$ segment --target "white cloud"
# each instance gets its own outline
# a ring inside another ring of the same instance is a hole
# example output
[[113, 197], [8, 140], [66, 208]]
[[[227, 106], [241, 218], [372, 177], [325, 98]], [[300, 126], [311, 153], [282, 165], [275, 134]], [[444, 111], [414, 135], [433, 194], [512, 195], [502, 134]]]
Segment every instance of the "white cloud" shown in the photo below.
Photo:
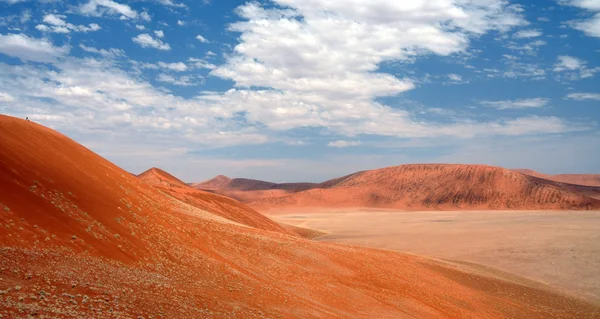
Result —
[[89, 47], [82, 44], [78, 46], [83, 50], [87, 52], [101, 55], [108, 58], [114, 58], [118, 57], [125, 56], [125, 52], [121, 49], [115, 48], [109, 48], [108, 50], [104, 49], [98, 49], [93, 47]]
[[450, 84], [460, 84], [469, 83], [468, 81], [464, 80], [463, 80], [462, 76], [452, 73], [447, 75], [450, 81]]
[[144, 48], [155, 48], [161, 50], [171, 50], [171, 46], [167, 43], [163, 43], [161, 40], [152, 38], [153, 37], [148, 34], [141, 34], [131, 39], [138, 44]]
[[556, 72], [577, 70], [584, 66], [585, 62], [577, 58], [570, 56], [560, 56], [556, 59], [558, 60], [556, 64], [555, 63], [554, 71]]
[[[398, 95], [414, 87], [413, 80], [385, 73], [379, 68], [382, 63], [398, 61], [410, 63], [422, 56], [466, 53], [471, 39], [492, 30], [507, 32], [513, 26], [525, 24], [517, 7], [509, 6], [502, 0], [460, 0], [460, 5], [451, 0], [403, 2], [353, 0], [356, 6], [340, 6], [334, 2], [282, 0], [276, 3], [289, 9], [263, 8], [253, 2], [238, 9], [244, 20], [232, 25], [230, 29], [241, 32], [239, 43], [225, 65], [218, 67], [204, 60], [194, 58], [181, 62], [157, 62], [147, 66], [142, 63], [135, 64], [130, 75], [119, 67], [124, 61], [90, 57], [62, 59], [50, 67], [33, 64], [14, 66], [0, 63], [0, 79], [8, 92], [20, 101], [27, 101], [22, 111], [39, 116], [65, 130], [80, 130], [94, 133], [116, 131], [115, 135], [132, 139], [141, 134], [151, 134], [153, 142], [157, 136], [171, 135], [182, 141], [205, 145], [256, 143], [283, 139], [281, 131], [299, 128], [318, 127], [349, 143], [357, 141], [362, 133], [406, 138], [445, 136], [467, 138], [475, 136], [553, 133], [580, 130], [580, 126], [552, 117], [526, 117], [477, 122], [472, 120], [452, 118], [443, 123], [416, 121], [410, 113], [398, 107], [390, 107], [378, 102], [378, 97]], [[193, 98], [182, 98], [162, 87], [154, 87], [149, 81], [186, 86], [202, 84], [202, 78], [190, 75], [178, 77], [168, 71], [189, 71], [193, 68], [213, 69], [211, 74], [235, 81], [235, 88], [225, 92], [205, 92]], [[170, 46], [149, 32], [133, 37], [133, 41], [141, 46], [169, 50]], [[156, 79], [144, 80], [144, 72], [134, 73], [145, 66], [159, 70]], [[111, 50], [79, 46], [87, 52], [110, 57]], [[98, 5], [97, 12], [109, 9]]]
[[456, 81], [458, 82], [462, 81], [462, 77], [460, 75], [454, 74], [448, 74], [448, 78], [452, 81]]
[[40, 31], [43, 32], [50, 32], [52, 29], [46, 25], [42, 24], [37, 24], [35, 28]]
[[132, 18], [132, 19], [137, 17], [137, 12], [129, 6], [125, 4], [118, 3], [114, 1], [110, 0], [91, 0], [86, 3], [79, 6], [79, 12], [84, 15], [95, 16], [103, 16], [104, 14], [113, 15], [121, 15], [121, 17]]
[[164, 32], [161, 30], [158, 30], [154, 31], [155, 35], [159, 38], [163, 38], [164, 36]]
[[600, 101], [600, 93], [571, 93], [567, 95], [567, 98], [570, 99], [580, 101], [589, 100], [593, 100]]
[[205, 60], [196, 58], [189, 58], [188, 61], [189, 62], [196, 68], [205, 69], [212, 69], [210, 70], [217, 68], [217, 66]]
[[145, 26], [141, 25], [136, 25], [135, 27], [139, 30], [145, 30]]
[[173, 63], [158, 62], [157, 65], [162, 68], [174, 71], [181, 72], [187, 71], [187, 65], [181, 62]]
[[572, 21], [570, 24], [572, 27], [585, 33], [586, 35], [594, 37], [600, 37], [600, 2], [596, 0], [567, 0], [559, 2], [562, 4], [571, 5], [588, 11], [594, 15], [590, 18], [585, 20]]
[[542, 35], [543, 33], [539, 30], [529, 29], [527, 30], [523, 30], [516, 32], [513, 36], [513, 37], [518, 38], [529, 38], [538, 37]]
[[179, 26], [184, 26], [185, 24], [185, 22], [181, 20], [178, 20], [177, 23]]
[[10, 5], [16, 4], [16, 3], [28, 1], [29, 0], [0, 0], [0, 2], [2, 2], [6, 3]]
[[173, 7], [185, 8], [187, 7], [185, 4], [181, 3], [176, 3], [171, 0], [158, 0], [158, 2], [166, 6]]
[[196, 38], [199, 41], [203, 43], [208, 43], [209, 41], [201, 35], [197, 35]]
[[171, 75], [162, 73], [164, 74], [159, 74], [157, 78], [157, 81], [168, 83], [179, 86], [191, 86], [198, 85], [203, 83], [201, 78], [199, 79], [193, 76], [186, 75], [188, 76], [175, 77]]
[[581, 78], [589, 78], [594, 76], [598, 72], [600, 72], [600, 67], [588, 68], [586, 61], [570, 56], [559, 56], [556, 63], [554, 67], [554, 72], [560, 73], [561, 72], [566, 72], [567, 79], [572, 80], [577, 80]]
[[147, 22], [150, 22], [152, 18], [151, 17], [151, 16], [145, 11], [141, 13], [140, 16], [141, 19]]
[[586, 35], [596, 37], [600, 37], [600, 13], [596, 13], [593, 18], [583, 21], [573, 23], [574, 28], [584, 32]]
[[354, 141], [336, 140], [338, 141], [333, 141], [328, 143], [327, 146], [331, 147], [342, 148], [361, 145], [361, 142], [359, 141]]
[[4, 92], [0, 92], [0, 103], [5, 102], [13, 102], [15, 100], [14, 97], [9, 94]]
[[6, 35], [0, 34], [0, 53], [15, 57], [25, 61], [51, 62], [56, 60], [56, 58], [64, 56], [68, 54], [70, 50], [69, 46], [58, 47], [54, 46], [51, 42], [46, 39], [41, 39], [33, 38], [23, 34], [8, 34]]
[[68, 23], [64, 20], [67, 17], [63, 15], [46, 14], [42, 21], [52, 26], [51, 27], [41, 24], [36, 26], [36, 29], [43, 32], [68, 33], [72, 31], [79, 32], [86, 32], [97, 31], [101, 29], [101, 28], [98, 24], [94, 23], [89, 24], [89, 26], [80, 25], [76, 25]]
[[545, 106], [551, 101], [546, 98], [530, 98], [528, 99], [511, 100], [495, 101], [482, 101], [481, 104], [485, 106], [492, 107], [502, 110], [509, 109], [513, 109], [536, 108], [540, 108]]
[[[400, 109], [391, 108], [376, 102], [377, 97], [396, 95], [416, 87], [411, 79], [397, 77], [379, 71], [379, 64], [390, 61], [410, 62], [422, 55], [433, 54], [445, 56], [466, 51], [472, 38], [493, 30], [505, 32], [515, 26], [526, 25], [519, 7], [509, 5], [503, 0], [466, 0], [459, 3], [449, 0], [430, 1], [422, 0], [410, 1], [354, 0], [350, 3], [312, 0], [276, 0], [284, 9], [263, 7], [254, 1], [241, 6], [236, 11], [244, 20], [231, 25], [229, 30], [241, 33], [240, 42], [225, 64], [212, 71], [213, 75], [234, 81], [238, 90], [224, 96], [228, 98], [240, 96], [247, 105], [247, 119], [274, 129], [287, 129], [306, 126], [323, 126], [336, 133], [344, 135], [373, 134], [401, 136], [415, 136], [443, 133], [433, 124], [414, 122], [409, 113]], [[266, 87], [272, 91], [248, 91], [254, 87]]]
[[66, 23], [63, 19], [66, 17], [64, 16], [59, 16], [52, 14], [48, 14], [44, 16], [43, 21], [51, 25], [60, 26], [64, 26], [67, 24]]

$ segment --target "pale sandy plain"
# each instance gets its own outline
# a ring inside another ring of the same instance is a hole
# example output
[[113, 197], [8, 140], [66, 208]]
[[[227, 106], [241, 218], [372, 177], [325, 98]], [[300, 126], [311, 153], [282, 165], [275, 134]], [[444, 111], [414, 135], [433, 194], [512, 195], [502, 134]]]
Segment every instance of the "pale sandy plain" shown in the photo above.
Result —
[[331, 209], [278, 212], [273, 211], [271, 217], [281, 223], [322, 230], [328, 233], [316, 240], [372, 247], [473, 263], [491, 267], [550, 285], [559, 291], [584, 298], [596, 304], [600, 304], [600, 211], [400, 211], [355, 208], [351, 209]]

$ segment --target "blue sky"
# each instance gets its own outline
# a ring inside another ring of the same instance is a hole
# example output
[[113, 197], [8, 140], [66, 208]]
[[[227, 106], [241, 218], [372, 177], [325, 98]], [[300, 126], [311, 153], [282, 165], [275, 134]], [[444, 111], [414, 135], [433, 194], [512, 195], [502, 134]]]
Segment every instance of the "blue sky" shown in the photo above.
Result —
[[188, 181], [200, 181], [218, 174], [278, 181], [319, 181], [365, 169], [409, 163], [479, 163], [514, 168], [530, 168], [546, 173], [600, 173], [600, 0], [516, 1], [492, 0], [415, 0], [409, 1], [359, 0], [192, 1], [156, 0], [121, 2], [110, 0], [58, 1], [46, 0], [0, 0], [0, 113], [29, 118], [60, 131], [126, 169], [138, 173], [154, 165], [163, 168]]

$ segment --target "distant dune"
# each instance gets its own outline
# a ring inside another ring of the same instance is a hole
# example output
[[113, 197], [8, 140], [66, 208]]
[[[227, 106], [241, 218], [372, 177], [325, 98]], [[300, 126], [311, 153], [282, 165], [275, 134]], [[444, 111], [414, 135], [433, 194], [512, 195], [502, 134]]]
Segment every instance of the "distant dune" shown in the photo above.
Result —
[[316, 242], [298, 236], [296, 232], [310, 238], [320, 234], [300, 229], [289, 230], [235, 200], [191, 188], [164, 171], [152, 169], [136, 177], [63, 135], [35, 123], [0, 115], [0, 314], [5, 318], [352, 318], [598, 318], [599, 306], [552, 292], [547, 286], [485, 270], [474, 271], [461, 265], [388, 251]]
[[433, 209], [595, 209], [600, 208], [600, 200], [594, 199], [590, 194], [599, 190], [569, 185], [527, 175], [501, 168], [481, 165], [433, 164], [416, 164], [392, 167], [360, 172], [326, 182], [310, 190], [274, 197], [261, 198], [251, 202], [250, 206], [263, 210], [286, 207], [378, 207], [422, 210]]
[[528, 169], [513, 169], [513, 171], [528, 175], [559, 182], [571, 184], [600, 187], [600, 174], [562, 174], [550, 175], [541, 173]]
[[231, 178], [221, 175], [219, 175], [211, 179], [203, 182], [190, 184], [193, 188], [212, 192], [236, 199], [244, 202], [248, 202], [263, 198], [283, 196], [292, 193], [319, 187], [320, 184], [314, 183], [275, 183], [251, 179], [241, 178]]

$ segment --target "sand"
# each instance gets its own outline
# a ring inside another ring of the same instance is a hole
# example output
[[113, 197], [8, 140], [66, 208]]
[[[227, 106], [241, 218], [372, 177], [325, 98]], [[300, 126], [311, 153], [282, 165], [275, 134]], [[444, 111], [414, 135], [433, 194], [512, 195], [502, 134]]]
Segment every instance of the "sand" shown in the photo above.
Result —
[[596, 303], [600, 302], [600, 211], [437, 211], [433, 212], [419, 211], [412, 212], [368, 209], [345, 209], [306, 214], [297, 213], [272, 217], [281, 222], [299, 226], [325, 230], [330, 233], [317, 240], [358, 245], [471, 262], [493, 267], [532, 279], [546, 283], [560, 290], [579, 296]]

